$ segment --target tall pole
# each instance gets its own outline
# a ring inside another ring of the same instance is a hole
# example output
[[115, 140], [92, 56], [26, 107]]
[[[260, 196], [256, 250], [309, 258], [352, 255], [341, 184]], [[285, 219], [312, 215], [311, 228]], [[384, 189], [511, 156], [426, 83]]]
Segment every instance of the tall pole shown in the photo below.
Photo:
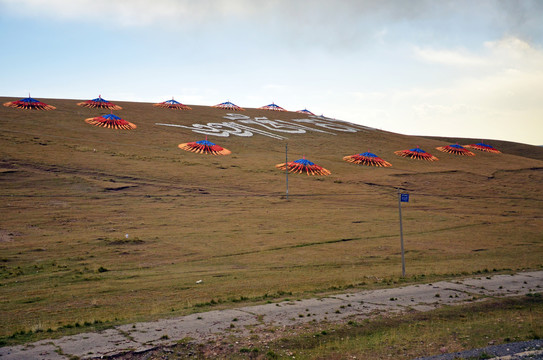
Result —
[[286, 200], [288, 200], [289, 193], [288, 182], [289, 165], [288, 164], [288, 143], [285, 143], [285, 155], [286, 173]]
[[405, 262], [404, 251], [403, 230], [402, 222], [401, 201], [401, 195], [399, 187], [398, 189], [398, 196], [399, 216], [400, 231], [401, 247], [401, 251], [402, 271], [402, 277], [405, 277]]

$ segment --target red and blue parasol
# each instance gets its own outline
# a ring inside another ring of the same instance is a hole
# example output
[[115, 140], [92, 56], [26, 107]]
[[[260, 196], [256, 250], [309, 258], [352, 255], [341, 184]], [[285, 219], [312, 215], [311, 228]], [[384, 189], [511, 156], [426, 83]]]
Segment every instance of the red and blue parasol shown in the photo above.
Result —
[[173, 99], [169, 100], [159, 103], [153, 104], [153, 106], [177, 110], [192, 110], [192, 108], [177, 101], [172, 98]]
[[490, 145], [482, 142], [479, 143], [467, 145], [464, 145], [464, 147], [477, 150], [495, 153], [501, 153], [501, 152]]
[[107, 114], [101, 116], [85, 119], [85, 123], [86, 122], [92, 125], [102, 127], [114, 129], [127, 130], [131, 130], [136, 128], [136, 125], [125, 120], [115, 115], [111, 114]]
[[440, 147], [436, 147], [437, 150], [448, 153], [458, 155], [471, 156], [475, 156], [475, 154], [464, 147], [458, 144], [452, 144], [446, 146]]
[[100, 97], [102, 96], [100, 94], [99, 97], [94, 99], [82, 102], [77, 103], [77, 105], [90, 108], [97, 108], [115, 110], [120, 110], [123, 108], [122, 107], [115, 104]]
[[299, 110], [295, 112], [300, 113], [301, 113], [309, 115], [316, 115], [310, 111], [306, 109], [302, 109], [304, 110]]
[[419, 147], [417, 147], [412, 149], [406, 150], [395, 151], [394, 153], [397, 155], [404, 157], [415, 159], [425, 160], [430, 161], [435, 161], [439, 160], [438, 158], [423, 150]]
[[303, 159], [299, 159], [295, 161], [275, 165], [275, 167], [282, 170], [286, 170], [288, 164], [288, 171], [295, 173], [307, 173], [307, 175], [321, 175], [326, 176], [331, 174], [330, 171], [320, 166], [315, 164], [304, 157]]
[[178, 147], [181, 149], [192, 152], [202, 154], [223, 155], [227, 155], [231, 154], [231, 151], [211, 142], [207, 140], [204, 140], [193, 142], [179, 144]]
[[57, 108], [32, 98], [31, 98], [29, 94], [29, 97], [18, 100], [17, 101], [7, 102], [3, 104], [4, 106], [22, 109], [33, 110], [53, 110]]
[[245, 109], [229, 101], [227, 101], [213, 106], [211, 107], [218, 108], [227, 110], [240, 111], [245, 111]]
[[368, 152], [357, 154], [343, 157], [343, 160], [353, 163], [362, 165], [371, 166], [384, 167], [388, 167], [392, 166], [392, 165], [375, 154]]
[[260, 107], [259, 109], [274, 111], [288, 111], [283, 108], [273, 103], [268, 105]]

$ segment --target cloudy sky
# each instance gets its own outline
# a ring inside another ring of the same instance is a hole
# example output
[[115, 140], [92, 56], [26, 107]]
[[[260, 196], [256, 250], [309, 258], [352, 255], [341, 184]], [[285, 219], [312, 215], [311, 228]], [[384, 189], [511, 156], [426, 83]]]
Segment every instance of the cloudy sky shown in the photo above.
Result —
[[109, 100], [158, 102], [173, 98], [186, 104], [213, 105], [228, 100], [245, 107], [259, 107], [273, 102], [289, 110], [308, 109], [319, 114], [403, 134], [453, 136], [508, 140], [543, 146], [543, 1], [527, 0], [248, 0], [0, 0], [0, 40], [3, 45], [0, 57], [0, 96], [47, 98], [91, 99], [100, 95]]

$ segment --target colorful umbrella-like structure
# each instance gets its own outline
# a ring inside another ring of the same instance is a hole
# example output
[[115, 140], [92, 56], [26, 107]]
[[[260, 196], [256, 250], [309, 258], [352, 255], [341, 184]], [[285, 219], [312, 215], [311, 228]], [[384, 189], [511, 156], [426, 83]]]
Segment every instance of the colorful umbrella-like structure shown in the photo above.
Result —
[[259, 109], [274, 111], [288, 111], [283, 108], [273, 103], [268, 105], [260, 107]]
[[353, 163], [362, 165], [371, 166], [384, 167], [388, 167], [392, 166], [391, 164], [374, 154], [370, 152], [365, 152], [363, 153], [357, 154], [343, 157], [343, 160]]
[[295, 161], [275, 165], [275, 167], [282, 170], [286, 170], [288, 165], [288, 172], [301, 173], [307, 173], [307, 175], [322, 175], [324, 176], [332, 174], [330, 171], [320, 166], [315, 164], [304, 157], [303, 159], [299, 159]]
[[99, 97], [94, 99], [82, 102], [77, 103], [78, 106], [81, 106], [91, 108], [97, 108], [115, 110], [120, 110], [123, 108], [122, 107], [115, 104], [100, 97], [102, 96], [100, 94]]
[[436, 147], [436, 149], [440, 151], [457, 155], [471, 156], [475, 156], [475, 154], [464, 147], [460, 145], [456, 144], [453, 144], [441, 147]]
[[214, 108], [218, 108], [227, 110], [240, 111], [245, 111], [245, 109], [229, 101], [227, 101], [213, 106]]
[[211, 142], [207, 140], [203, 140], [194, 142], [184, 143], [178, 145], [179, 148], [188, 151], [202, 154], [223, 155], [227, 155], [231, 154], [231, 151]]
[[395, 151], [394, 153], [397, 155], [414, 159], [417, 159], [431, 161], [435, 161], [439, 160], [438, 158], [423, 150], [419, 147], [417, 147], [412, 149], [406, 150]]
[[125, 120], [119, 117], [112, 114], [107, 114], [101, 116], [85, 119], [85, 123], [86, 122], [92, 125], [114, 129], [129, 130], [135, 129], [138, 126]]
[[299, 110], [295, 112], [300, 113], [311, 115], [316, 115], [310, 111], [306, 109], [302, 109], [304, 110]]
[[467, 145], [464, 145], [464, 147], [477, 150], [495, 153], [501, 153], [501, 152], [490, 145], [482, 142], [479, 143]]
[[32, 98], [31, 98], [29, 94], [29, 97], [18, 100], [17, 101], [7, 102], [2, 105], [9, 107], [24, 109], [31, 110], [53, 110], [57, 108]]
[[169, 100], [159, 103], [153, 104], [153, 106], [177, 110], [192, 110], [192, 108], [177, 101], [172, 98], [173, 99]]

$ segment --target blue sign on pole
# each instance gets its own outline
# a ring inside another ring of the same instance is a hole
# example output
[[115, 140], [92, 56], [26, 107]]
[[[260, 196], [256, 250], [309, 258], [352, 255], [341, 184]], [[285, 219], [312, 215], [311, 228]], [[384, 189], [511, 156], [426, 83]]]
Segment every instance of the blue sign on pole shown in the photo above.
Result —
[[400, 201], [403, 202], [409, 202], [409, 194], [405, 193], [402, 193], [400, 196]]

